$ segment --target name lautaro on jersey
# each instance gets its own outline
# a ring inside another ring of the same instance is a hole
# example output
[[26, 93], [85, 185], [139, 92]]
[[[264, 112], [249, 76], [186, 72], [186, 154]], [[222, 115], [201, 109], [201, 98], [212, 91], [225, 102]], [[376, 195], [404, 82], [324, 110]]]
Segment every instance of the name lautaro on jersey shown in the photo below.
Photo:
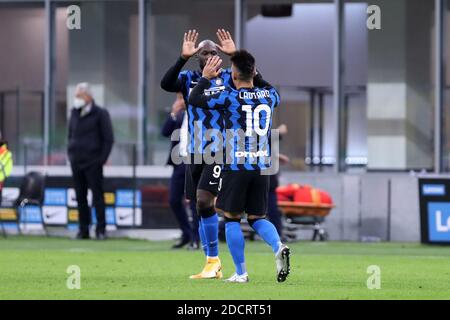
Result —
[[239, 94], [239, 98], [242, 99], [253, 99], [270, 98], [270, 91], [268, 90], [262, 90], [260, 91], [253, 92], [249, 91], [240, 91]]

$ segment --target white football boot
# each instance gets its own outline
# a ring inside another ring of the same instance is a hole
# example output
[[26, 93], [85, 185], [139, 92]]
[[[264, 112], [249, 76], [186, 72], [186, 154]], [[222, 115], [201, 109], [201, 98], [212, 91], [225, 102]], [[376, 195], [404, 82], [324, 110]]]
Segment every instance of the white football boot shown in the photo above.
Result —
[[290, 272], [290, 251], [289, 247], [284, 244], [281, 244], [279, 249], [275, 256], [276, 260], [277, 277], [277, 281], [280, 282], [284, 282], [289, 274]]
[[241, 275], [239, 275], [236, 273], [234, 273], [231, 277], [225, 280], [224, 281], [224, 282], [241, 283], [245, 283], [249, 282], [248, 273], [245, 273]]

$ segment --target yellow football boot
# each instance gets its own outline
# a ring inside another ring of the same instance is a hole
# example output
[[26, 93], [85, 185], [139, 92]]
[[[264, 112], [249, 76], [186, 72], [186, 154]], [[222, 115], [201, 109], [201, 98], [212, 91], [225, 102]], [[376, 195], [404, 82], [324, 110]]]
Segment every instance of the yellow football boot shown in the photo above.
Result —
[[190, 279], [220, 279], [223, 277], [221, 263], [220, 259], [218, 257], [216, 258], [207, 258], [207, 260], [206, 264], [201, 273], [193, 275], [190, 276]]

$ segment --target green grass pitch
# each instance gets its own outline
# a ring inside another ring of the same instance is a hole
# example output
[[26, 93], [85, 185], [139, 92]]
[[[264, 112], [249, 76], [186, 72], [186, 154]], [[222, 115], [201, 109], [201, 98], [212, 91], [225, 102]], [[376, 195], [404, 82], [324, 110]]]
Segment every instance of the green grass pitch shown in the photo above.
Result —
[[[250, 280], [248, 284], [229, 284], [219, 280], [189, 280], [188, 275], [199, 272], [205, 260], [201, 251], [169, 250], [171, 242], [152, 242], [137, 240], [113, 239], [106, 241], [79, 241], [61, 238], [25, 237], [10, 237], [6, 239], [0, 238], [0, 299], [216, 299], [450, 299], [450, 247], [425, 246], [417, 244], [380, 243], [310, 242], [291, 243], [291, 274], [285, 283], [276, 283], [274, 257], [268, 246], [261, 242], [246, 242], [246, 259]], [[81, 271], [81, 290], [68, 290], [66, 284], [69, 275], [66, 271], [69, 265], [78, 265]], [[381, 270], [381, 289], [368, 290], [366, 283], [369, 275], [366, 268], [371, 265], [378, 265]], [[220, 248], [225, 277], [233, 273], [233, 265], [226, 244], [221, 243]]]

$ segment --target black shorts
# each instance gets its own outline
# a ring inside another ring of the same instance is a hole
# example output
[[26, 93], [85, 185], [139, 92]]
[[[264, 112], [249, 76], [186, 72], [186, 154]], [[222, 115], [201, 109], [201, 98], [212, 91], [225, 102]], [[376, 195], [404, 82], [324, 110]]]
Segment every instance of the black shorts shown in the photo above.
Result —
[[256, 170], [240, 171], [227, 171], [222, 172], [222, 181], [220, 191], [216, 203], [216, 207], [222, 211], [239, 214], [244, 212], [248, 214], [262, 216], [267, 213], [268, 205], [269, 179], [270, 179], [268, 175], [262, 175], [260, 171]]
[[205, 190], [210, 192], [217, 197], [220, 182], [222, 169], [222, 165], [214, 164], [187, 164], [186, 167], [185, 192], [187, 199], [192, 201], [196, 200], [197, 189]]

